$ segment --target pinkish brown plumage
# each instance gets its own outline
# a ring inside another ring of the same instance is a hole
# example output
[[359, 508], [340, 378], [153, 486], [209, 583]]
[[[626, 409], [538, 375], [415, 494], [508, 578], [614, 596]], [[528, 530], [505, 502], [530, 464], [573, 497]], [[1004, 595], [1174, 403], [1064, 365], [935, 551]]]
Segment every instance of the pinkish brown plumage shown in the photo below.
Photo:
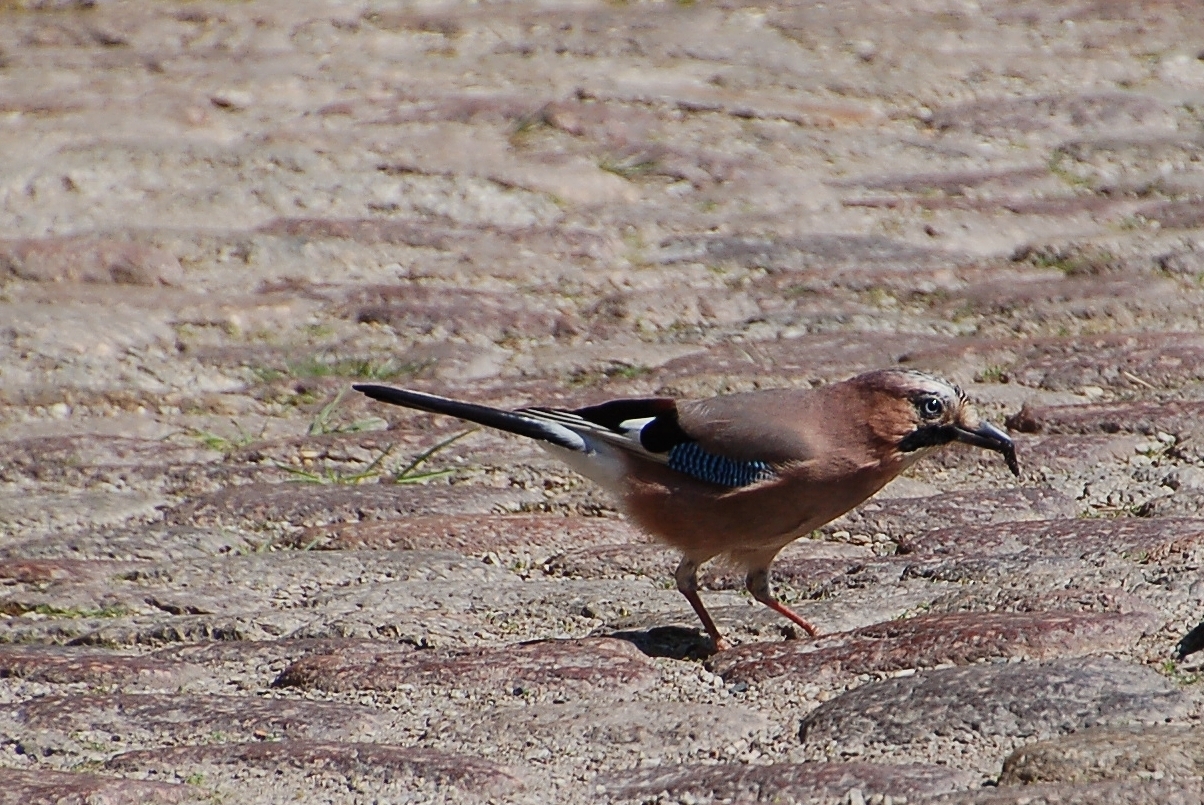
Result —
[[684, 402], [663, 398], [617, 400], [572, 411], [540, 408], [505, 411], [421, 393], [371, 385], [354, 386], [376, 400], [453, 416], [538, 439], [546, 449], [614, 494], [633, 521], [683, 554], [675, 575], [678, 588], [691, 604], [718, 649], [726, 644], [698, 595], [697, 568], [710, 559], [725, 555], [746, 571], [746, 586], [755, 598], [815, 635], [813, 626], [772, 597], [768, 579], [769, 566], [782, 548], [863, 502], [926, 453], [955, 441], [1001, 452], [1014, 473], [1019, 474], [1013, 444], [1003, 431], [979, 420], [963, 392], [950, 382], [913, 370], [879, 370], [816, 389], [767, 390]]

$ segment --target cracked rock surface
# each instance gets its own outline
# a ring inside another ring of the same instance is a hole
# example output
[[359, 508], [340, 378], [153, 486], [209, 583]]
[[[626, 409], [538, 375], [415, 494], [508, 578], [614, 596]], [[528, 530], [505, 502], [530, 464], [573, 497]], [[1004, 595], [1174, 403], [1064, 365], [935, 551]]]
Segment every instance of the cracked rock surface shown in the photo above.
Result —
[[[1174, 660], [1176, 644], [1204, 618], [1204, 19], [1191, 0], [759, 3], [459, 3], [10, 0], [0, 16], [0, 802], [364, 802], [1201, 803], [1202, 655]], [[700, 396], [758, 388], [815, 386], [883, 366], [912, 366], [951, 377], [1015, 437], [1023, 475], [1015, 480], [995, 455], [952, 448], [923, 461], [864, 505], [787, 549], [774, 567], [779, 595], [823, 632], [812, 641], [747, 596], [728, 567], [707, 568], [702, 593], [733, 647], [714, 656], [670, 577], [675, 558], [624, 520], [612, 501], [530, 443], [347, 394], [356, 380], [404, 385], [501, 406], [588, 404], [624, 395]]]

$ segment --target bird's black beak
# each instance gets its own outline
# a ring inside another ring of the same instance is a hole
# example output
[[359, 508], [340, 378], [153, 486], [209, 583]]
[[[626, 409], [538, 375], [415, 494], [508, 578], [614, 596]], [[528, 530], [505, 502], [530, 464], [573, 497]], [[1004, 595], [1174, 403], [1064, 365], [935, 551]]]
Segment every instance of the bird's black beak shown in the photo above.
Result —
[[952, 426], [955, 440], [967, 444], [999, 452], [1003, 455], [1008, 467], [1019, 478], [1020, 472], [1013, 442], [1002, 430], [987, 422], [982, 422], [973, 430], [957, 425]]
[[911, 452], [925, 447], [943, 445], [956, 441], [1002, 453], [1009, 469], [1019, 478], [1020, 473], [1013, 442], [1003, 431], [992, 425], [984, 422], [972, 429], [961, 425], [934, 425], [920, 428], [903, 439], [899, 446], [901, 452]]

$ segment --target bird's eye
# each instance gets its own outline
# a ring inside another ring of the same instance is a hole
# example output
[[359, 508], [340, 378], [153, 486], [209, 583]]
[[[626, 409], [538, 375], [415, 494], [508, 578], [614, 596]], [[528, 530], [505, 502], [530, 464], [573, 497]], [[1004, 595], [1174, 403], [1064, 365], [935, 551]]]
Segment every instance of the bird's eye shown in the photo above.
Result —
[[935, 419], [940, 417], [945, 411], [945, 404], [941, 399], [934, 397], [925, 397], [920, 400], [918, 405], [921, 415], [925, 419]]

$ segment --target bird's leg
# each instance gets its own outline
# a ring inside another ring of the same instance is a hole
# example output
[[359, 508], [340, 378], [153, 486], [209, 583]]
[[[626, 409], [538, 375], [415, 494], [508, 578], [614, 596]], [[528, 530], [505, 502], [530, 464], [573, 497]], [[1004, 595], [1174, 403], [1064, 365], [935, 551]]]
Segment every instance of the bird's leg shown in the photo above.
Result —
[[746, 578], [746, 588], [755, 599], [787, 618], [802, 628], [812, 637], [818, 636], [818, 631], [814, 626], [780, 602], [773, 595], [770, 589], [767, 567], [749, 569]]
[[703, 604], [698, 593], [698, 586], [697, 573], [699, 563], [684, 555], [674, 574], [678, 590], [685, 596], [701, 621], [705, 629], [712, 640], [716, 651], [723, 651], [730, 647], [726, 640], [720, 634], [713, 620]]

